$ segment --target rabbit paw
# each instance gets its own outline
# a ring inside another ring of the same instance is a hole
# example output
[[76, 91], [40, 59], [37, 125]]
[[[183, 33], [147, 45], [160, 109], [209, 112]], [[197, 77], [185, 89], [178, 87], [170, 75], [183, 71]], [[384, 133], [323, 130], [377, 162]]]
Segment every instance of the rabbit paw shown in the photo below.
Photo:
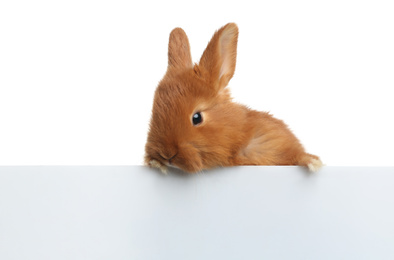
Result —
[[311, 172], [317, 172], [323, 165], [323, 164], [320, 159], [318, 159], [312, 158], [308, 164], [307, 165], [307, 166]]
[[160, 169], [160, 170], [163, 174], [167, 174], [167, 167], [158, 161], [154, 159], [153, 159], [149, 161], [149, 166], [151, 166], [151, 167]]

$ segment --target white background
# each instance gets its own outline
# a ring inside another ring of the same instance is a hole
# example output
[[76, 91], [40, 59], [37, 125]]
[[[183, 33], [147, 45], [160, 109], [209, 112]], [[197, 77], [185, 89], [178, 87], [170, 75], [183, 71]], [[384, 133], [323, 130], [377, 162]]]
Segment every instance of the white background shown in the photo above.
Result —
[[215, 30], [229, 22], [237, 22], [240, 31], [236, 74], [229, 85], [236, 100], [258, 110], [269, 111], [286, 122], [300, 139], [309, 152], [320, 155], [326, 165], [394, 165], [392, 150], [394, 144], [393, 103], [392, 92], [394, 85], [394, 1], [351, 1], [347, 0], [331, 1], [178, 1], [36, 1], [0, 1], [0, 165], [71, 164], [110, 165], [142, 164], [147, 131], [154, 90], [166, 69], [168, 36], [173, 27], [182, 27], [189, 36], [193, 60], [197, 62]]

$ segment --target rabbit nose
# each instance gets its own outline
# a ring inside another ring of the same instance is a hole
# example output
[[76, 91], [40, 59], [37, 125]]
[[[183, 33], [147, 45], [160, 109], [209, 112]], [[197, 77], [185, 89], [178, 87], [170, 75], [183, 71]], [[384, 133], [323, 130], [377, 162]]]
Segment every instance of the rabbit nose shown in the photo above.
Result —
[[175, 156], [179, 153], [176, 152], [175, 154], [168, 156], [169, 155], [165, 156], [164, 157], [161, 153], [160, 155], [163, 159], [167, 161], [171, 164], [171, 161], [174, 157], [175, 159]]

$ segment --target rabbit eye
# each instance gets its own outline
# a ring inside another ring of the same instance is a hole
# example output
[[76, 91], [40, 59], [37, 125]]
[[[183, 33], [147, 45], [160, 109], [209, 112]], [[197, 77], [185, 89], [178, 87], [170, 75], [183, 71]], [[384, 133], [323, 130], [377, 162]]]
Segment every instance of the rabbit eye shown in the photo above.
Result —
[[193, 125], [197, 125], [201, 123], [202, 123], [202, 116], [200, 112], [198, 112], [194, 114], [192, 119]]

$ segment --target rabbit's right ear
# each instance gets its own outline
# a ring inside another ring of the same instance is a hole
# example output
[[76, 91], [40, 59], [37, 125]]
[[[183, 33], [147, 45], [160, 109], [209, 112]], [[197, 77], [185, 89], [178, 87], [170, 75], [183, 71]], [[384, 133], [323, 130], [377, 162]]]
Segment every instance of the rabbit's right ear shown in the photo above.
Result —
[[216, 90], [220, 90], [227, 86], [234, 73], [236, 64], [237, 47], [238, 35], [238, 26], [234, 23], [229, 23], [217, 31], [212, 38], [204, 52], [200, 60], [199, 66], [209, 75], [208, 77], [211, 83], [212, 83]]
[[174, 69], [191, 68], [193, 66], [188, 38], [185, 32], [180, 28], [174, 28], [171, 33], [169, 38], [168, 55], [168, 69], [176, 68]]

